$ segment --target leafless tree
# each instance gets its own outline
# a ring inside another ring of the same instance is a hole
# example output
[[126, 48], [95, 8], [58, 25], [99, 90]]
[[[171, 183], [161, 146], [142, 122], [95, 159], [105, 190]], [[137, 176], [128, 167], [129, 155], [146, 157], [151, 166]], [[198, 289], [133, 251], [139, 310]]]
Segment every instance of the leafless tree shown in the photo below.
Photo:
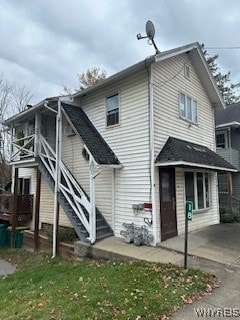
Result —
[[5, 186], [7, 182], [11, 181], [11, 171], [8, 165], [9, 152], [10, 148], [10, 138], [8, 133], [4, 127], [4, 121], [11, 116], [24, 110], [30, 101], [32, 97], [31, 93], [23, 86], [16, 84], [12, 83], [2, 74], [0, 77], [0, 187]]
[[12, 93], [12, 100], [14, 113], [19, 113], [25, 110], [33, 97], [33, 96], [30, 92], [25, 86], [19, 85], [15, 85], [13, 90]]
[[79, 81], [80, 85], [80, 89], [81, 88], [85, 89], [86, 88], [94, 85], [100, 82], [105, 79], [106, 79], [107, 74], [105, 70], [103, 70], [99, 67], [94, 66], [93, 68], [87, 69], [87, 71], [80, 74], [78, 74]]

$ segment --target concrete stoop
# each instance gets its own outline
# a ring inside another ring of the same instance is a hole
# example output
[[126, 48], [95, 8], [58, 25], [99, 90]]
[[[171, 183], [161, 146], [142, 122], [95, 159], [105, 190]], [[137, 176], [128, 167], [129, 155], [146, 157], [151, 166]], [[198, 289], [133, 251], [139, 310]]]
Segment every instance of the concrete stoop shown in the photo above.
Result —
[[126, 260], [130, 261], [137, 260], [142, 260], [151, 262], [155, 262], [170, 263], [181, 265], [183, 264], [183, 255], [179, 253], [174, 252], [161, 248], [154, 247], [145, 245], [137, 246], [132, 243], [126, 243], [123, 238], [114, 237], [114, 236], [105, 239], [98, 242], [93, 245], [88, 244], [78, 241], [74, 243], [74, 253], [76, 257], [80, 259], [89, 258], [111, 260]]
[[125, 256], [125, 255], [115, 252], [110, 251], [105, 248], [100, 248], [90, 244], [84, 243], [80, 241], [76, 241], [74, 244], [74, 253], [76, 258], [79, 259], [89, 258], [94, 259], [114, 260], [132, 260], [135, 258]]

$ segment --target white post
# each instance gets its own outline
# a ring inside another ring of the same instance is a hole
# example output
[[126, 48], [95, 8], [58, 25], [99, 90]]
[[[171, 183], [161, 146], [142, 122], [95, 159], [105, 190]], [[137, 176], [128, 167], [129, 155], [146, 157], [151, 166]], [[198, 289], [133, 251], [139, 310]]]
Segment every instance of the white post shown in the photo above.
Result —
[[59, 166], [61, 159], [61, 147], [62, 127], [62, 121], [61, 106], [61, 102], [59, 98], [58, 103], [58, 112], [56, 118], [56, 153], [55, 174], [55, 179], [54, 200], [54, 210], [53, 231], [53, 257], [57, 256], [56, 255], [57, 247], [57, 240], [58, 212], [58, 194], [59, 190], [60, 170], [60, 166]]
[[14, 151], [13, 148], [13, 142], [15, 134], [15, 128], [14, 130], [13, 125], [11, 125], [11, 129], [10, 142], [10, 163], [12, 160], [12, 155]]
[[89, 219], [90, 229], [90, 233], [89, 237], [92, 244], [96, 241], [96, 213], [95, 194], [95, 181], [94, 162], [92, 156], [91, 154], [89, 163], [90, 167], [90, 210]]
[[37, 157], [39, 155], [40, 149], [39, 143], [40, 137], [40, 123], [41, 119], [40, 117], [40, 113], [39, 110], [36, 114], [35, 119], [35, 127], [34, 144], [34, 157]]

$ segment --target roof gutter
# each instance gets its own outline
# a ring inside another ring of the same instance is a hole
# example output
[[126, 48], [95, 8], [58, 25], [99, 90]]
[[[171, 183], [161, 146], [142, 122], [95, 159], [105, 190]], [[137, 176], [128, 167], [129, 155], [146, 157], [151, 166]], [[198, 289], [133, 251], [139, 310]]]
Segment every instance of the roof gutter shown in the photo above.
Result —
[[119, 72], [92, 86], [83, 90], [80, 91], [70, 96], [74, 99], [85, 95], [103, 87], [115, 81], [115, 80], [119, 80], [119, 78], [125, 77], [133, 72], [145, 67], [147, 60], [147, 64], [151, 64], [155, 62], [155, 56], [150, 56], [144, 60]]
[[226, 123], [224, 124], [216, 125], [216, 128], [225, 128], [235, 126], [235, 127], [239, 127], [240, 126], [240, 122], [235, 121], [233, 122]]
[[200, 164], [193, 163], [189, 162], [181, 161], [174, 161], [172, 162], [167, 162], [157, 163], [154, 165], [159, 167], [174, 166], [181, 166], [194, 167], [207, 169], [217, 171], [234, 172], [238, 172], [238, 170], [236, 169], [227, 168], [221, 167], [211, 166]]
[[174, 49], [169, 52], [165, 53], [167, 54], [162, 53], [158, 55], [156, 55], [155, 61], [158, 62], [162, 61], [169, 58], [176, 57], [174, 56], [179, 55], [185, 53], [194, 49], [198, 49], [199, 47], [199, 43], [197, 42], [194, 43], [189, 45], [184, 46], [181, 48]]

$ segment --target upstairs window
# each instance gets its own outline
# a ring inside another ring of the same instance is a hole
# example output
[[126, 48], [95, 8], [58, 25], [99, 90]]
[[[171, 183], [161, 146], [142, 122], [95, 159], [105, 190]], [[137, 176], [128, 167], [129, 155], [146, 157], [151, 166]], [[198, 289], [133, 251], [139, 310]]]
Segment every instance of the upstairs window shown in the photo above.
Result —
[[182, 93], [180, 93], [179, 99], [179, 103], [180, 115], [181, 117], [191, 122], [196, 123], [197, 123], [197, 101], [190, 97]]
[[189, 65], [185, 64], [184, 67], [184, 75], [186, 79], [190, 80], [190, 69]]
[[218, 132], [220, 133], [216, 133], [216, 142], [217, 148], [221, 148], [224, 149], [228, 148], [227, 137], [227, 132]]
[[119, 124], [119, 96], [120, 95], [116, 94], [106, 98], [106, 121], [107, 127]]

